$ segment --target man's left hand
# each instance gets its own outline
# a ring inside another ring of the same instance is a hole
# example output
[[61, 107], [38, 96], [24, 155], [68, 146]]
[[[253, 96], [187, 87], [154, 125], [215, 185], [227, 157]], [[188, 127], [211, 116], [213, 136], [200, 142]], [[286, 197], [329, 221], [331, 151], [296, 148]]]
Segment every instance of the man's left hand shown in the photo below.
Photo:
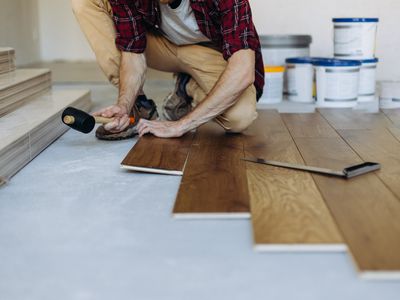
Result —
[[179, 121], [151, 121], [143, 119], [140, 119], [138, 126], [138, 132], [140, 137], [148, 133], [150, 133], [158, 137], [163, 138], [169, 138], [180, 137], [186, 133]]

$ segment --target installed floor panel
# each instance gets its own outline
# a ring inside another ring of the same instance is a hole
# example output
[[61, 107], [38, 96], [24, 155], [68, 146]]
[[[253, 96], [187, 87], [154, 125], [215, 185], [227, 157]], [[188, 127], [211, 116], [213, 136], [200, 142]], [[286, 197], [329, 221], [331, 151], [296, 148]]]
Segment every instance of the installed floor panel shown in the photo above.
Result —
[[10, 48], [8, 48], [0, 47], [0, 74], [10, 72], [14, 70], [15, 70], [15, 53], [14, 49]]
[[0, 116], [1, 116], [17, 108], [26, 102], [29, 97], [49, 89], [51, 85], [51, 74], [49, 70], [45, 69], [23, 69], [0, 75]]
[[[0, 298], [10, 300], [54, 300], [89, 299], [104, 300], [115, 299], [172, 300], [189, 299], [193, 300], [216, 299], [240, 300], [244, 299], [353, 300], [399, 300], [400, 281], [369, 282], [358, 278], [351, 261], [346, 253], [256, 253], [252, 250], [251, 223], [247, 220], [194, 220], [176, 221], [170, 215], [181, 177], [125, 172], [119, 168], [121, 159], [132, 147], [133, 140], [110, 142], [96, 140], [94, 133], [86, 135], [70, 130], [13, 177], [0, 191]], [[82, 84], [72, 89], [90, 88], [96, 109], [106, 106], [116, 99], [116, 89], [111, 86]], [[160, 100], [174, 87], [170, 84], [167, 88], [151, 77], [146, 79], [150, 91], [157, 94]]]
[[[377, 175], [372, 173], [350, 180], [345, 180], [318, 175], [312, 175], [330, 210], [355, 261], [362, 276], [372, 278], [400, 278], [400, 218], [400, 205], [399, 200], [386, 186]], [[295, 130], [290, 130], [292, 128], [301, 126], [305, 127], [319, 123], [321, 127], [326, 127], [327, 123], [323, 117], [316, 114], [310, 117], [310, 125], [305, 122], [296, 122], [296, 116], [285, 115], [284, 118], [298, 147], [304, 159], [308, 165], [313, 165], [340, 170], [349, 165], [361, 162], [360, 158], [338, 134], [334, 136], [308, 137], [297, 136]], [[302, 116], [303, 120], [308, 117]], [[308, 129], [303, 128], [303, 132]]]
[[61, 114], [64, 108], [68, 106], [73, 106], [87, 111], [90, 107], [91, 103], [88, 91], [74, 90], [76, 91], [60, 91], [50, 92], [32, 99], [25, 105], [15, 111], [0, 118], [0, 176], [7, 179], [11, 177], [42, 151], [69, 128], [61, 122]]
[[177, 175], [182, 175], [184, 170], [190, 148], [194, 134], [193, 132], [185, 135], [185, 136], [178, 139], [167, 139], [157, 138], [151, 135], [147, 135], [141, 138], [134, 146], [124, 159], [121, 164], [123, 168], [130, 170], [142, 172]]
[[[256, 250], [265, 251], [344, 251], [346, 248], [334, 222], [317, 187], [309, 173], [268, 166], [247, 162], [246, 165], [250, 196], [250, 202], [255, 246]], [[299, 164], [305, 164], [292, 138], [277, 112], [273, 111], [260, 111], [258, 119], [245, 133], [245, 142], [246, 158], [261, 158]]]
[[396, 126], [400, 126], [400, 109], [386, 109], [384, 110], [381, 111], [386, 115], [387, 119], [388, 117]]
[[246, 176], [246, 171], [245, 162], [240, 159], [244, 158], [244, 143], [242, 135], [232, 134], [225, 134], [225, 132], [217, 123], [208, 123], [199, 128], [197, 132], [190, 151], [186, 167], [178, 193], [173, 213], [175, 217], [188, 218], [250, 218], [249, 197]]

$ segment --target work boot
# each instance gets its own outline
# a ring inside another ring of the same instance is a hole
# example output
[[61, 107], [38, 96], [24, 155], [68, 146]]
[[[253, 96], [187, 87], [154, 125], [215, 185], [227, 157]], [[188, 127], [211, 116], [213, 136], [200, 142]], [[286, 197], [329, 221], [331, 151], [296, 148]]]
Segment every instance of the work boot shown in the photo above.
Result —
[[162, 114], [164, 118], [169, 121], [176, 121], [180, 119], [189, 113], [192, 109], [192, 102], [193, 98], [188, 95], [186, 91], [186, 86], [190, 79], [191, 79], [190, 75], [183, 73], [178, 73], [177, 77], [174, 91], [167, 96], [164, 100], [162, 110]]
[[131, 138], [135, 137], [138, 133], [137, 126], [139, 119], [143, 118], [149, 120], [154, 120], [158, 118], [158, 114], [156, 105], [153, 100], [147, 98], [143, 95], [139, 95], [133, 107], [129, 117], [134, 117], [135, 123], [128, 126], [124, 131], [117, 133], [113, 133], [109, 131], [105, 130], [103, 125], [99, 126], [96, 131], [96, 137], [101, 140], [107, 140], [111, 141], [116, 140], [122, 140]]

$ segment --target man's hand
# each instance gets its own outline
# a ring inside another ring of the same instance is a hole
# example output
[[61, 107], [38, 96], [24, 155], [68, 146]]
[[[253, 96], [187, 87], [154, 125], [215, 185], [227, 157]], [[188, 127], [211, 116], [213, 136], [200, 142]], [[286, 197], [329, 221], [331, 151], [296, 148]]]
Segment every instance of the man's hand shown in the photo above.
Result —
[[169, 138], [180, 137], [187, 132], [179, 121], [171, 122], [173, 121], [152, 121], [141, 119], [138, 125], [138, 132], [140, 137], [148, 133], [150, 133], [158, 137], [163, 138]]
[[97, 112], [93, 113], [93, 116], [99, 116], [109, 118], [114, 118], [114, 121], [111, 122], [107, 124], [105, 124], [104, 128], [108, 131], [115, 133], [121, 132], [122, 131], [128, 127], [130, 123], [129, 114], [127, 107], [122, 105], [116, 104], [103, 109]]

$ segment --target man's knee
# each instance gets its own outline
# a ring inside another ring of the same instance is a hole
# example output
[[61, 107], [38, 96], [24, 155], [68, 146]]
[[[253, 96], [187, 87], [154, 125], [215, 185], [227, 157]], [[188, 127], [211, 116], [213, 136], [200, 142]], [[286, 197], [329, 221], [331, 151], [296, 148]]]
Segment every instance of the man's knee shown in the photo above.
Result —
[[257, 117], [258, 114], [257, 114], [255, 106], [251, 105], [243, 105], [240, 109], [236, 109], [231, 111], [228, 111], [224, 116], [227, 120], [227, 125], [226, 131], [229, 132], [236, 133], [240, 133], [246, 130], [254, 121]]
[[95, 0], [71, 0], [71, 3], [72, 9], [75, 15], [80, 15], [85, 12], [88, 8], [93, 7], [94, 3], [95, 5]]

